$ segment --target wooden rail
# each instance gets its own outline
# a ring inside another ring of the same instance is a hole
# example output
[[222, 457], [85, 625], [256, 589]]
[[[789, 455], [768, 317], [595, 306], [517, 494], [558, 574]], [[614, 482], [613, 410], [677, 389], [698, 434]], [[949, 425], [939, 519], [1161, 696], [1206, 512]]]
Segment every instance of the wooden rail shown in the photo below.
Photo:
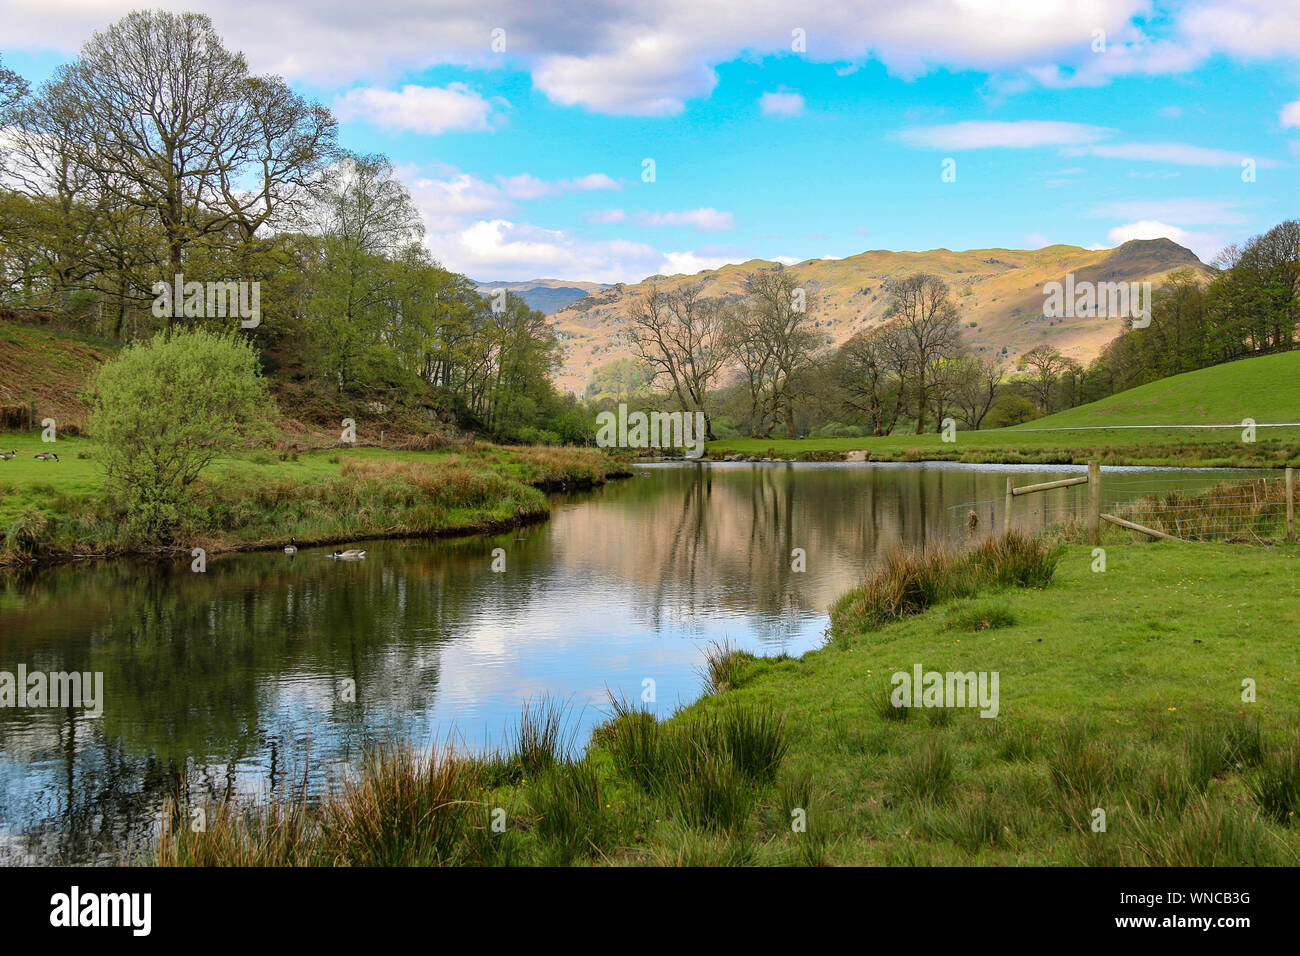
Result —
[[1177, 537], [1106, 513], [1101, 513], [1100, 518], [1113, 524], [1158, 538], [1175, 541], [1181, 541], [1186, 540]]
[[[1157, 538], [1175, 541], [1187, 540], [1101, 511], [1101, 469], [1098, 461], [1092, 460], [1088, 462], [1088, 475], [1068, 478], [1019, 487], [1015, 487], [1011, 476], [1006, 481], [1003, 528], [1004, 533], [1010, 531], [1014, 499], [1019, 496], [1082, 484], [1088, 484], [1087, 532], [1090, 545], [1097, 546], [1101, 542], [1101, 520]], [[1285, 473], [1286, 505], [1286, 540], [1296, 541], [1295, 518], [1295, 469], [1287, 466]]]
[[1018, 496], [1083, 484], [1089, 484], [1088, 521], [1088, 534], [1090, 543], [1096, 545], [1100, 543], [1100, 517], [1101, 487], [1101, 475], [1099, 463], [1094, 460], [1088, 462], [1088, 474], [1015, 488], [1012, 477], [1007, 477], [1003, 527], [1004, 533], [1010, 530], [1014, 499]]
[[1013, 488], [1011, 493], [1016, 496], [1070, 486], [1089, 482], [1089, 476], [1080, 476], [1032, 485]]

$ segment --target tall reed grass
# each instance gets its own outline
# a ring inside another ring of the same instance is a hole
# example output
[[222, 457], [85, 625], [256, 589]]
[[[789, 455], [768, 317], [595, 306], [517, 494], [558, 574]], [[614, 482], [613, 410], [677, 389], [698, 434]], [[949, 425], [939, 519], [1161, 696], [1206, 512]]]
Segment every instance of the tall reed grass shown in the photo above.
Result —
[[935, 544], [912, 550], [896, 548], [886, 552], [879, 567], [862, 584], [839, 599], [831, 611], [836, 627], [851, 632], [868, 631], [950, 600], [969, 597], [985, 589], [1012, 587], [1045, 587], [1050, 581], [1061, 556], [1060, 548], [1039, 537], [1013, 531], [1002, 536], [986, 539], [967, 549]]

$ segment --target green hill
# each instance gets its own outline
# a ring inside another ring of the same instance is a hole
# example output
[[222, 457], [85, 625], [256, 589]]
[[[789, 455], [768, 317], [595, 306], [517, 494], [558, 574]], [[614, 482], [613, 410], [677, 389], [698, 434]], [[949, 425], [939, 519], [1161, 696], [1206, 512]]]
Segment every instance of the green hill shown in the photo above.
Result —
[[1098, 401], [1017, 426], [1009, 431], [1037, 429], [1116, 425], [1162, 425], [1235, 424], [1248, 417], [1259, 423], [1300, 423], [1300, 350], [1232, 362], [1174, 376], [1131, 389]]

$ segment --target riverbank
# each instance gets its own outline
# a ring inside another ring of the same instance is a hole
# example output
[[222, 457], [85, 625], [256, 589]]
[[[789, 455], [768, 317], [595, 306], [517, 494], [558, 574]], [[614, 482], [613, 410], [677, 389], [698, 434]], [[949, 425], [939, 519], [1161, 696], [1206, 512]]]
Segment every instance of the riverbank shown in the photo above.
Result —
[[[829, 646], [796, 659], [717, 653], [708, 661], [712, 692], [664, 723], [619, 703], [581, 758], [567, 746], [562, 709], [543, 703], [527, 712], [506, 753], [489, 758], [425, 760], [398, 746], [372, 755], [353, 781], [319, 806], [288, 802], [246, 813], [227, 804], [209, 807], [207, 832], [194, 834], [186, 810], [166, 829], [157, 860], [170, 864], [588, 864], [1293, 865], [1300, 861], [1300, 717], [1292, 687], [1300, 672], [1292, 637], [1300, 623], [1300, 548], [1157, 543], [1107, 545], [1105, 572], [1088, 546], [1066, 545], [1054, 553], [1039, 542], [1034, 547], [989, 545], [980, 558], [906, 559], [836, 603]], [[998, 674], [997, 717], [982, 718], [978, 707], [897, 708], [890, 699], [894, 673], [909, 674], [922, 671]]]
[[[240, 451], [214, 464], [195, 487], [191, 506], [170, 542], [141, 541], [105, 488], [102, 469], [95, 460], [96, 446], [90, 439], [65, 438], [54, 444], [0, 435], [2, 450], [17, 449], [16, 458], [0, 462], [0, 566], [174, 551], [180, 554], [200, 546], [209, 553], [280, 548], [295, 536], [301, 546], [330, 545], [381, 538], [450, 535], [497, 531], [545, 518], [550, 509], [544, 492], [590, 488], [630, 473], [627, 462], [596, 449], [531, 446], [509, 447], [478, 444], [457, 449], [425, 452], [358, 447], [313, 451]], [[59, 461], [37, 461], [35, 454], [56, 450]]]
[[953, 442], [945, 442], [940, 434], [894, 435], [876, 438], [735, 438], [708, 443], [707, 454], [711, 460], [862, 461], [903, 462], [948, 461], [972, 464], [1084, 464], [1093, 459], [1112, 466], [1275, 468], [1300, 465], [1300, 428], [1257, 429], [1255, 442], [1242, 442], [1241, 430], [1165, 429], [1077, 429], [1037, 431], [1032, 423], [1022, 427], [956, 432]]

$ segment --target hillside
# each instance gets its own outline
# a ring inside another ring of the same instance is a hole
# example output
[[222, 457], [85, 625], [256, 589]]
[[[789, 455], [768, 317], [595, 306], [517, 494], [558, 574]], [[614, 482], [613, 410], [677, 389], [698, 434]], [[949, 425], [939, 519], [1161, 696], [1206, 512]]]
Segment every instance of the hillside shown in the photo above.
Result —
[[477, 290], [481, 295], [489, 295], [496, 289], [506, 289], [519, 295], [530, 308], [540, 311], [547, 315], [551, 315], [587, 295], [601, 291], [609, 287], [600, 283], [566, 280], [538, 279], [519, 282], [476, 282]]
[[14, 416], [26, 417], [30, 413], [33, 419], [26, 427], [35, 427], [44, 416], [54, 418], [60, 431], [69, 435], [84, 431], [90, 405], [82, 393], [94, 371], [118, 351], [117, 345], [96, 339], [19, 324], [0, 322], [0, 429], [14, 427], [20, 423]]
[[[859, 330], [880, 321], [888, 304], [884, 281], [916, 272], [934, 273], [950, 285], [961, 310], [965, 340], [975, 350], [1004, 352], [1010, 359], [1039, 344], [1048, 343], [1080, 361], [1088, 361], [1121, 329], [1121, 319], [1092, 316], [1050, 319], [1043, 316], [1044, 283], [1063, 280], [1072, 271], [1077, 282], [1150, 281], [1158, 285], [1161, 278], [1175, 269], [1189, 267], [1208, 276], [1212, 271], [1189, 250], [1166, 239], [1130, 241], [1114, 249], [1090, 250], [1061, 244], [1034, 251], [999, 249], [911, 252], [871, 251], [840, 260], [810, 260], [788, 267], [808, 293], [814, 323], [825, 332], [827, 344], [839, 344]], [[594, 368], [630, 354], [619, 338], [630, 304], [654, 283], [667, 290], [693, 282], [703, 282], [707, 296], [739, 296], [746, 274], [775, 265], [762, 259], [687, 276], [653, 276], [635, 284], [618, 284], [592, 293], [556, 313], [552, 319], [566, 347], [565, 361], [557, 380], [561, 387], [581, 394]]]
[[[60, 436], [85, 435], [91, 408], [87, 389], [98, 368], [116, 355], [121, 346], [91, 336], [0, 320], [0, 432], [25, 432], [38, 427], [44, 417], [55, 419]], [[338, 442], [338, 422], [347, 417], [355, 418], [361, 445], [384, 443], [388, 448], [410, 442], [421, 448], [437, 447], [458, 438], [455, 428], [429, 418], [422, 409], [368, 402], [359, 411], [356, 404], [340, 398], [334, 390], [296, 379], [277, 358], [280, 371], [267, 376], [268, 386], [280, 412], [281, 443], [287, 448], [332, 447]]]
[[1108, 425], [1227, 424], [1250, 418], [1259, 423], [1300, 423], [1300, 350], [1236, 361], [1174, 376], [1121, 392], [1104, 399], [1017, 426], [1010, 430]]

